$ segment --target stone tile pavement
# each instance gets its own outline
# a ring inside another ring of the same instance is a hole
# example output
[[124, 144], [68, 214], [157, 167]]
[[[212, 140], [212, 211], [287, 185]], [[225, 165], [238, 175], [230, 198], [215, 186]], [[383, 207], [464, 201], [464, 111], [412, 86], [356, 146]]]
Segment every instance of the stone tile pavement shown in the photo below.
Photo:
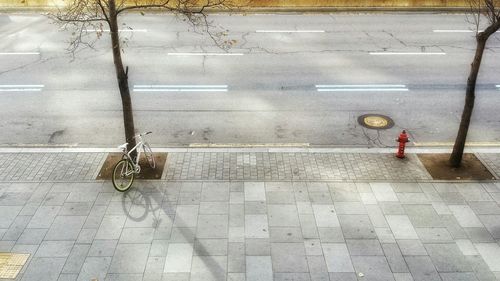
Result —
[[393, 154], [381, 153], [283, 153], [261, 152], [184, 152], [182, 153], [169, 153], [167, 165], [168, 169], [164, 174], [164, 179], [173, 180], [269, 180], [273, 181], [288, 180], [376, 180], [391, 180], [410, 181], [432, 179], [414, 154], [410, 154], [407, 159], [401, 160], [396, 158]]
[[110, 182], [84, 182], [0, 183], [0, 252], [30, 253], [31, 257], [16, 280], [30, 281], [91, 280], [260, 280], [442, 280], [500, 280], [500, 183], [414, 183], [360, 182], [352, 183], [309, 181], [280, 182], [224, 181], [137, 181], [132, 190], [124, 194], [115, 192]]
[[64, 181], [87, 180], [91, 180], [95, 179], [98, 172], [108, 153], [70, 153], [32, 152], [34, 153], [0, 153], [0, 181]]
[[[407, 159], [402, 160], [395, 158], [393, 154], [383, 153], [283, 153], [261, 152], [170, 152], [167, 159], [166, 168], [163, 174], [163, 179], [172, 180], [253, 180], [257, 181], [310, 180], [387, 180], [406, 181], [429, 180], [430, 176], [414, 154], [409, 154]], [[94, 180], [98, 173], [102, 164], [107, 156], [107, 152], [82, 152], [76, 153], [66, 152], [34, 153], [0, 153], [0, 181], [8, 182], [15, 181], [75, 181]]]

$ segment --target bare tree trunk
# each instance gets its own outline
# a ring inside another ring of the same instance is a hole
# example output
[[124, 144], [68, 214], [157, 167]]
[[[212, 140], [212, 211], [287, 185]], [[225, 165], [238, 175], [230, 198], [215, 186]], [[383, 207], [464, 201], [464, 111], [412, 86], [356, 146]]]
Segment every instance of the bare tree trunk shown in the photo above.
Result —
[[[109, 0], [109, 20], [111, 40], [112, 44], [113, 56], [116, 74], [121, 97], [126, 141], [128, 144], [128, 150], [130, 151], [136, 145], [133, 115], [132, 104], [128, 82], [128, 76], [125, 70], [122, 60], [121, 55], [120, 42], [115, 0]], [[135, 152], [132, 155], [133, 158], [137, 157]]]
[[465, 103], [458, 132], [453, 149], [453, 151], [449, 158], [449, 162], [452, 167], [459, 167], [461, 164], [466, 140], [474, 105], [476, 83], [485, 47], [488, 37], [484, 34], [480, 34], [476, 37], [477, 45], [474, 59], [471, 65], [471, 70], [468, 78], [466, 92]]

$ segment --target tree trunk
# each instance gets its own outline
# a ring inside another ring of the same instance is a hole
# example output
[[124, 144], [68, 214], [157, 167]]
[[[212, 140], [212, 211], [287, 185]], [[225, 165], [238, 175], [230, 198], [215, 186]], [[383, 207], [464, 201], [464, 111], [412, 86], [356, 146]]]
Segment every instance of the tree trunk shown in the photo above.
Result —
[[[112, 45], [114, 64], [119, 88], [122, 102], [123, 115], [125, 132], [125, 136], [129, 152], [136, 145], [134, 124], [133, 115], [132, 104], [128, 82], [128, 76], [125, 70], [122, 60], [121, 55], [120, 42], [115, 0], [109, 0], [109, 18], [110, 32]], [[136, 153], [132, 152], [132, 158], [136, 158]]]
[[452, 153], [449, 158], [449, 162], [452, 167], [459, 167], [461, 164], [466, 140], [474, 105], [476, 83], [485, 47], [488, 37], [483, 33], [481, 33], [476, 36], [477, 45], [474, 59], [471, 65], [471, 70], [467, 82], [465, 102], [458, 133], [455, 142]]

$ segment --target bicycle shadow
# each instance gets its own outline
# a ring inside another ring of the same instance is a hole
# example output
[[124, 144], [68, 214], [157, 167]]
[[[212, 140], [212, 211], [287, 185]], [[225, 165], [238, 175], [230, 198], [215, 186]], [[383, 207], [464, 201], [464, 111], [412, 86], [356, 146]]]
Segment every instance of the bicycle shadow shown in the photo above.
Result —
[[[212, 256], [206, 254], [210, 252], [203, 244], [199, 242], [196, 236], [197, 226], [193, 227], [177, 214], [177, 203], [179, 199], [180, 187], [174, 193], [167, 189], [165, 182], [138, 181], [135, 186], [127, 192], [123, 193], [121, 198], [123, 211], [130, 220], [134, 222], [139, 226], [152, 227], [155, 229], [153, 239], [160, 240], [169, 240], [169, 244], [182, 243], [189, 243], [193, 249], [192, 259], [196, 257], [202, 261], [210, 272], [213, 278], [217, 280], [223, 280], [227, 278], [227, 259], [226, 262], [226, 268], [221, 267], [219, 262]], [[175, 240], [171, 241], [172, 235], [175, 235]], [[175, 201], [169, 201], [175, 198]]]

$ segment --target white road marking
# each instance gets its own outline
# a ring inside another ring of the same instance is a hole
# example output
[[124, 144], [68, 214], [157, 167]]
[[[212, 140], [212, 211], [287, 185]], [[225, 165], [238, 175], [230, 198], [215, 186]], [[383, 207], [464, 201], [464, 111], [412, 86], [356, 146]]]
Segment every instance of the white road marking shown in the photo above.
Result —
[[166, 55], [173, 56], [242, 56], [245, 54], [241, 53], [169, 53]]
[[323, 33], [326, 31], [324, 30], [256, 30], [256, 33]]
[[133, 91], [136, 92], [228, 92], [228, 85], [134, 85]]
[[[147, 29], [120, 29], [117, 31], [122, 32], [147, 32]], [[85, 31], [90, 32], [110, 32], [110, 30], [108, 29], [98, 30], [100, 29], [88, 29]]]
[[362, 84], [358, 85], [353, 84], [349, 85], [316, 85], [317, 92], [386, 92], [390, 91], [393, 92], [397, 92], [410, 91], [405, 85], [393, 84]]
[[0, 92], [40, 92], [44, 86], [45, 85], [0, 85]]
[[496, 85], [497, 88], [500, 88], [500, 85]]
[[354, 84], [350, 84], [348, 85], [316, 85], [317, 88], [357, 88], [361, 87], [374, 88], [405, 88], [406, 86], [407, 85], [397, 84], [358, 84], [360, 85]]
[[434, 33], [471, 33], [476, 31], [468, 30], [433, 30]]
[[446, 53], [442, 52], [371, 52], [368, 54], [373, 55], [446, 55]]
[[383, 92], [389, 91], [398, 92], [409, 91], [409, 89], [405, 88], [355, 88], [345, 89], [339, 88], [337, 89], [317, 89], [318, 92], [380, 92], [378, 91]]
[[40, 55], [40, 53], [38, 52], [4, 52], [0, 53], [0, 55]]

